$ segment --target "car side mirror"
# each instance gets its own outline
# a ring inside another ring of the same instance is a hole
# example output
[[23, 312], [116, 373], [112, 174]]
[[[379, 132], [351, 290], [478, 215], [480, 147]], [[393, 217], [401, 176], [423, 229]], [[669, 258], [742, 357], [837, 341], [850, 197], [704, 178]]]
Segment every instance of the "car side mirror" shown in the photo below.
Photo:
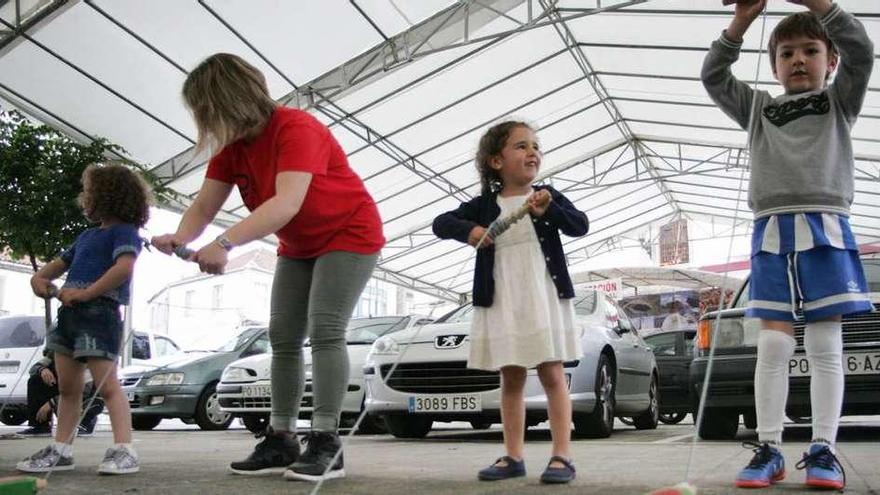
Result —
[[632, 327], [629, 321], [620, 319], [617, 323], [616, 328], [617, 333], [620, 334], [628, 333], [632, 331]]

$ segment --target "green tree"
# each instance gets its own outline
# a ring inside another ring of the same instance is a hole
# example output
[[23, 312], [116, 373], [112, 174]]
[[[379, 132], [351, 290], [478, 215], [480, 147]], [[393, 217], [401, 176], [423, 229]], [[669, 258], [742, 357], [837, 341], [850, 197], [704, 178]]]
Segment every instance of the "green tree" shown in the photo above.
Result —
[[[105, 161], [109, 155], [123, 156], [124, 150], [102, 138], [95, 139], [89, 144], [78, 143], [49, 126], [33, 124], [17, 111], [6, 112], [0, 111], [0, 249], [9, 252], [14, 259], [28, 259], [34, 271], [42, 264], [56, 257], [89, 225], [77, 203], [77, 198], [82, 190], [81, 177], [84, 170], [89, 164]], [[159, 183], [155, 176], [136, 164], [127, 161], [133, 168], [139, 169], [153, 188], [158, 202], [162, 203], [173, 197], [173, 193]], [[47, 325], [51, 318], [49, 301], [46, 300]]]

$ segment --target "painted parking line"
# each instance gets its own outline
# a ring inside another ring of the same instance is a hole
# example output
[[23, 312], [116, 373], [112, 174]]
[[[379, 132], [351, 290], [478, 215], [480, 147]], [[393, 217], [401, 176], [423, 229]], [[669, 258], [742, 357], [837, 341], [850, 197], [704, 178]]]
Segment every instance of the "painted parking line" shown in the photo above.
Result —
[[666, 438], [652, 442], [652, 443], [659, 444], [673, 443], [684, 440], [689, 439], [693, 437], [693, 433], [687, 433], [689, 434], [684, 434]]

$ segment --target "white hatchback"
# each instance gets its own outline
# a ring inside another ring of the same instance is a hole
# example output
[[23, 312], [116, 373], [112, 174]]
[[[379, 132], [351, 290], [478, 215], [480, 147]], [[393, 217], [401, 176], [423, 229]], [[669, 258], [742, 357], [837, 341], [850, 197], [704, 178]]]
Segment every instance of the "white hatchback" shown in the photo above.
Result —
[[43, 316], [2, 316], [0, 320], [0, 407], [2, 411], [0, 422], [9, 425], [21, 425], [27, 418], [27, 383], [31, 366], [42, 358], [42, 350], [45, 340], [45, 320]]
[[[217, 389], [221, 410], [239, 416], [246, 427], [255, 432], [265, 429], [271, 410], [271, 386], [270, 377], [271, 351], [266, 354], [244, 358], [229, 364], [224, 371]], [[350, 374], [347, 392], [343, 401], [341, 422], [343, 426], [351, 426], [363, 410], [364, 392], [363, 364], [370, 347], [376, 339], [386, 335], [429, 323], [433, 320], [426, 315], [411, 314], [399, 316], [386, 316], [352, 319], [347, 329], [346, 336], [350, 367]], [[304, 352], [306, 381], [299, 414], [300, 419], [310, 419], [313, 408], [311, 370], [311, 352]], [[368, 416], [362, 421], [359, 430], [366, 433], [384, 431], [384, 424]]]

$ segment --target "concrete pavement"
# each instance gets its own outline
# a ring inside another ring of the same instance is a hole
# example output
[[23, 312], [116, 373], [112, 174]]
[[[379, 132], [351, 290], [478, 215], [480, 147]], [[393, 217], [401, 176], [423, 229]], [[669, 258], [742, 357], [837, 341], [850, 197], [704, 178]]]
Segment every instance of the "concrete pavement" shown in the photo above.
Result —
[[[347, 478], [325, 482], [320, 494], [387, 494], [391, 495], [442, 494], [639, 494], [686, 479], [688, 462], [692, 459], [690, 480], [702, 494], [745, 493], [731, 487], [732, 476], [751, 459], [752, 452], [740, 446], [742, 440], [754, 439], [754, 433], [742, 430], [736, 442], [697, 442], [691, 457], [692, 425], [661, 426], [655, 431], [638, 431], [619, 423], [610, 439], [573, 441], [573, 452], [579, 478], [572, 485], [559, 487], [542, 485], [537, 480], [550, 455], [550, 435], [544, 424], [529, 432], [526, 445], [527, 478], [490, 483], [476, 481], [475, 472], [503, 453], [499, 425], [488, 431], [472, 431], [463, 423], [443, 426], [423, 440], [398, 440], [389, 435], [352, 437], [345, 451]], [[256, 442], [245, 429], [216, 432], [197, 431], [178, 422], [165, 421], [155, 432], [135, 432], [136, 446], [142, 460], [141, 473], [119, 477], [96, 476], [94, 469], [111, 440], [109, 425], [101, 424], [95, 436], [76, 440], [76, 471], [52, 474], [46, 494], [96, 494], [111, 493], [195, 495], [252, 493], [257, 494], [310, 494], [313, 484], [287, 481], [279, 477], [263, 478], [237, 476], [226, 473], [227, 462], [245, 457]], [[868, 418], [846, 419], [838, 449], [848, 477], [848, 493], [880, 493], [880, 419]], [[789, 477], [771, 490], [750, 491], [746, 493], [814, 493], [803, 488], [804, 472], [793, 469], [809, 441], [809, 427], [788, 425], [784, 449]], [[0, 440], [0, 472], [11, 475], [15, 462], [44, 446], [49, 441], [48, 437], [22, 440]], [[0, 433], [8, 433], [19, 428], [1, 427]]]

